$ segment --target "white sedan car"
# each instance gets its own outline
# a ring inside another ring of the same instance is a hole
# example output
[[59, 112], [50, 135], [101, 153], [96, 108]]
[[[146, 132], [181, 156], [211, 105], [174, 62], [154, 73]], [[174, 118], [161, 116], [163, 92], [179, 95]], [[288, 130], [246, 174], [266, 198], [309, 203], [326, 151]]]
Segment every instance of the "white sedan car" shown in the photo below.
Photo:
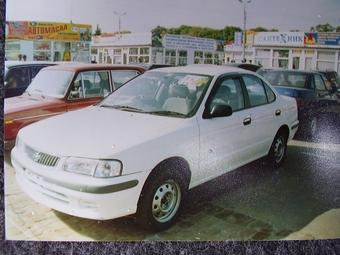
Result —
[[232, 67], [191, 65], [184, 67], [175, 67], [156, 69], [147, 72], [130, 81], [97, 104], [86, 108], [47, 119], [28, 126], [20, 130], [14, 148], [11, 153], [12, 163], [16, 171], [16, 179], [20, 186], [30, 197], [44, 205], [65, 213], [85, 218], [103, 220], [135, 214], [138, 223], [145, 228], [158, 231], [170, 227], [178, 216], [188, 189], [192, 188], [257, 159], [264, 157], [270, 162], [269, 167], [280, 165], [285, 157], [288, 141], [292, 139], [298, 127], [296, 102], [293, 98], [281, 96], [260, 76], [252, 72]]

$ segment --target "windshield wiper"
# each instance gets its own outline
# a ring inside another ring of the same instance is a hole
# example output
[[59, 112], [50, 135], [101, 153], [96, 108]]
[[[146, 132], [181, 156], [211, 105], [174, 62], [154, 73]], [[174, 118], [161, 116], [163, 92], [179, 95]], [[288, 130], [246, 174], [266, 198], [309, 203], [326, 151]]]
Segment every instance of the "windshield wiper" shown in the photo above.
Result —
[[128, 106], [120, 105], [106, 105], [104, 104], [99, 107], [102, 107], [110, 108], [119, 109], [125, 111], [141, 112], [143, 112], [143, 110], [138, 108]]
[[152, 112], [148, 112], [146, 113], [159, 115], [172, 116], [185, 116], [187, 115], [182, 113], [171, 111], [150, 111]]

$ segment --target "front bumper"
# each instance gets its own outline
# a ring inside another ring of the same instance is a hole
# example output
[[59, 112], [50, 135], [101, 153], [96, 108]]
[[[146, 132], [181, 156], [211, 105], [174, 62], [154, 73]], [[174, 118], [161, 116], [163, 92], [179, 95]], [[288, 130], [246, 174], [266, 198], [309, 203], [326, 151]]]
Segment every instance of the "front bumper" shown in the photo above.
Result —
[[140, 172], [126, 176], [104, 179], [95, 178], [67, 172], [54, 168], [39, 165], [28, 157], [15, 146], [11, 153], [12, 164], [16, 171], [16, 179], [21, 189], [33, 199], [46, 206], [67, 214], [90, 219], [103, 220], [117, 218], [135, 213], [137, 209], [137, 205], [140, 193], [145, 180], [149, 172]]

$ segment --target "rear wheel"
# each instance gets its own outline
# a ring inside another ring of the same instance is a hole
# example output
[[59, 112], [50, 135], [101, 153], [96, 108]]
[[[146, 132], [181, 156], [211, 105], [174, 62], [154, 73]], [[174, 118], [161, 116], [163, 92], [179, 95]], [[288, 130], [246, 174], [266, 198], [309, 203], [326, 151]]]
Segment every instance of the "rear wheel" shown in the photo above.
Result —
[[268, 160], [272, 167], [279, 167], [282, 163], [286, 155], [287, 145], [287, 135], [283, 132], [279, 132], [275, 137], [271, 146], [268, 156]]
[[143, 228], [155, 231], [160, 231], [169, 228], [174, 224], [178, 217], [180, 212], [182, 200], [183, 200], [185, 192], [185, 187], [176, 174], [168, 168], [166, 172], [157, 172], [148, 178], [142, 190], [137, 209], [137, 223]]
[[317, 130], [318, 124], [318, 120], [316, 116], [312, 116], [308, 121], [306, 125], [306, 134], [310, 137], [315, 137]]

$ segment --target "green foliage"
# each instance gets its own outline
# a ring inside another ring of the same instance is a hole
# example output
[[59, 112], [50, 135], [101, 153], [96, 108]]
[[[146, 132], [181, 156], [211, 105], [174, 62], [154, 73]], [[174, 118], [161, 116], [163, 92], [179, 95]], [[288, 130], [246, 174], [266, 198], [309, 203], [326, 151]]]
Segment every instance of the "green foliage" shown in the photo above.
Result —
[[313, 27], [310, 28], [310, 32], [332, 32], [337, 29], [339, 29], [339, 27], [335, 28], [330, 25], [329, 23], [325, 24], [318, 24], [317, 26]]
[[98, 25], [97, 23], [97, 27], [95, 31], [94, 35], [97, 36], [101, 35], [101, 30]]

